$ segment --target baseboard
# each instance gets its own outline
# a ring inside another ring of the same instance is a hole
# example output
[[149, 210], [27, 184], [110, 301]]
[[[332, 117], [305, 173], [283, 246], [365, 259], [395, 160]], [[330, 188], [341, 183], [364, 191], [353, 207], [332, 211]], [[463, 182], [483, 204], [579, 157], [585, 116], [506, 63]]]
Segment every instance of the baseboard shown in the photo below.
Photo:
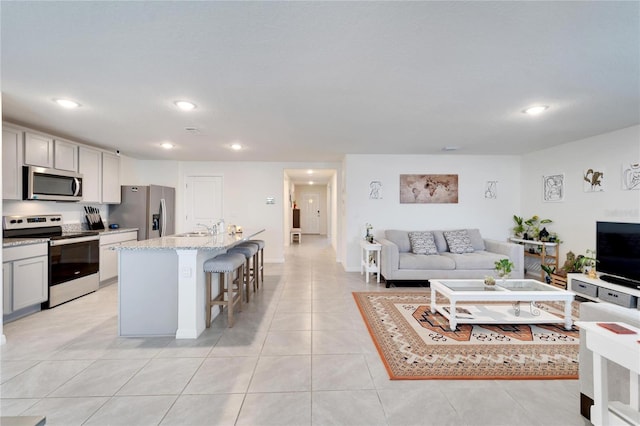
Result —
[[265, 264], [272, 263], [285, 263], [285, 259], [283, 258], [265, 258], [264, 261]]
[[594, 404], [594, 400], [591, 398], [587, 396], [582, 393], [580, 393], [580, 414], [587, 419], [590, 420], [590, 416], [591, 408]]

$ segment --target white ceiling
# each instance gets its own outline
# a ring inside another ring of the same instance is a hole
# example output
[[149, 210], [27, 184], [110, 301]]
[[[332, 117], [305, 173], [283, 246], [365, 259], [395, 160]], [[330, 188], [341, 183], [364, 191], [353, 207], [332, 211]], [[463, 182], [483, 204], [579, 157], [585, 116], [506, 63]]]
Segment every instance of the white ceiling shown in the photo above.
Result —
[[[1, 2], [1, 72], [3, 118], [140, 158], [191, 160], [307, 161], [338, 161], [347, 153], [396, 154], [435, 154], [445, 146], [458, 146], [461, 154], [520, 154], [640, 123], [640, 2], [114, 2]], [[551, 106], [547, 113], [537, 117], [524, 116], [520, 110], [536, 102]], [[50, 100], [56, 97], [69, 97], [83, 104], [78, 110], [62, 110]], [[176, 109], [172, 102], [179, 99], [193, 100], [199, 107], [188, 114]], [[246, 145], [246, 151], [232, 152], [227, 146], [236, 140]], [[158, 149], [163, 140], [177, 145], [171, 152]], [[185, 127], [197, 127], [199, 134], [186, 133]]]

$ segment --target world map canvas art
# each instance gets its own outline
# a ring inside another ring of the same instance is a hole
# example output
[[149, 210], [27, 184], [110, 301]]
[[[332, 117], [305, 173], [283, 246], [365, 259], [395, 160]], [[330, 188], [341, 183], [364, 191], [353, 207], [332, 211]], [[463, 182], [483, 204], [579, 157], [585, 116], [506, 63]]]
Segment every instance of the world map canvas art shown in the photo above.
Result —
[[400, 203], [406, 204], [413, 203], [458, 203], [458, 174], [425, 174], [421, 175], [413, 174], [404, 174], [400, 176]]

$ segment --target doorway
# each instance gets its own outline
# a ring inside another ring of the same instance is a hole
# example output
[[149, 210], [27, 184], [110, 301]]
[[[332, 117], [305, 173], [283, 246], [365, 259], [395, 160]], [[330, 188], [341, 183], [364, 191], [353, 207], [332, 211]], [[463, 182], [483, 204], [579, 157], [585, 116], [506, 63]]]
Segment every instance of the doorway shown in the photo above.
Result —
[[320, 234], [320, 219], [322, 215], [321, 213], [320, 194], [318, 193], [303, 193], [302, 198], [300, 217], [301, 226], [303, 234]]

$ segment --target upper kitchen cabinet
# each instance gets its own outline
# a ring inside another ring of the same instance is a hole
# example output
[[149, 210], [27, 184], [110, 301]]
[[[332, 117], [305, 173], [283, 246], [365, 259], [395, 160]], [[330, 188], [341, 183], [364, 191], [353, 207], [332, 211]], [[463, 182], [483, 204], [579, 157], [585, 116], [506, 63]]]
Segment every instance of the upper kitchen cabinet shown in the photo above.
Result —
[[103, 152], [102, 155], [102, 203], [119, 204], [121, 200], [120, 171], [120, 157], [114, 154]]
[[79, 146], [79, 171], [83, 176], [83, 197], [82, 202], [91, 203], [102, 203], [102, 151], [83, 146]]
[[23, 131], [3, 124], [2, 129], [2, 175], [3, 199], [16, 200], [22, 199], [22, 175], [23, 153], [22, 147], [23, 135]]
[[29, 132], [25, 132], [24, 147], [24, 164], [49, 168], [54, 168], [54, 145], [53, 138], [45, 135]]
[[55, 169], [78, 172], [78, 144], [56, 139], [54, 142], [54, 167]]

